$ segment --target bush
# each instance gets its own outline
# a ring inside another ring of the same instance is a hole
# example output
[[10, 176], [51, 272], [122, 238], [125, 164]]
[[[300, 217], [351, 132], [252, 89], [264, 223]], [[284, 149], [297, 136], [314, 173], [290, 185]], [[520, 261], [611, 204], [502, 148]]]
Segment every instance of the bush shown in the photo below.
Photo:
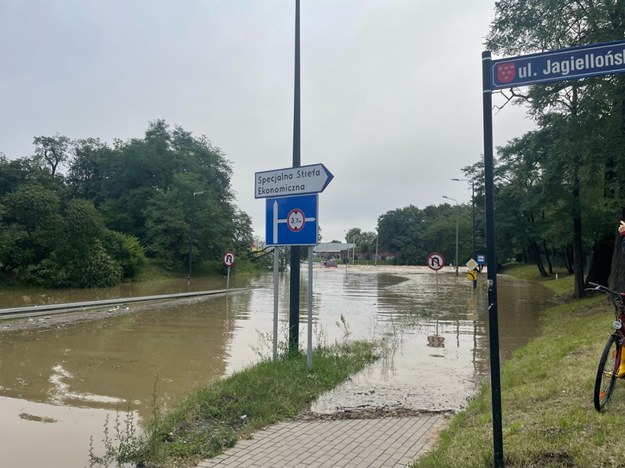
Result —
[[118, 263], [122, 270], [122, 274], [124, 278], [132, 279], [136, 277], [146, 262], [144, 250], [139, 241], [135, 236], [129, 235], [119, 232], [111, 231], [111, 235], [108, 239], [108, 251], [114, 260]]

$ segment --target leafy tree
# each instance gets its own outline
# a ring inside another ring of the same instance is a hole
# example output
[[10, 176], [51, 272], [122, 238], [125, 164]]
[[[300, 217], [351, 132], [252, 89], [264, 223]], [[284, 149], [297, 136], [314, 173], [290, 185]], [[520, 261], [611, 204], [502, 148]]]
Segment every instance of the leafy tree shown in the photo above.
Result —
[[57, 245], [51, 257], [51, 263], [46, 264], [46, 271], [51, 273], [47, 276], [42, 277], [42, 281], [50, 283], [55, 286], [97, 287], [112, 286], [120, 282], [122, 275], [122, 268], [105, 249], [104, 242], [110, 233], [104, 224], [102, 217], [90, 201], [79, 199], [75, 199], [70, 202], [65, 210], [63, 222], [59, 232], [61, 239], [71, 239], [71, 242], [62, 242]]
[[34, 138], [33, 143], [35, 146], [35, 151], [34, 160], [40, 164], [43, 167], [49, 168], [51, 175], [54, 177], [60, 165], [69, 159], [69, 149], [70, 141], [68, 137], [57, 134], [53, 137], [39, 136]]
[[139, 241], [136, 237], [122, 233], [111, 231], [106, 241], [106, 249], [113, 259], [118, 263], [121, 268], [123, 277], [131, 279], [135, 277], [140, 272], [141, 268], [146, 262], [144, 250]]
[[0, 262], [5, 271], [20, 270], [23, 275], [29, 265], [40, 262], [49, 255], [58, 240], [56, 233], [60, 220], [59, 216], [60, 202], [59, 196], [55, 192], [35, 183], [20, 186], [13, 192], [6, 194], [2, 200], [2, 229], [3, 233], [0, 237]]
[[173, 268], [186, 260], [190, 240], [188, 236], [192, 234], [190, 221], [185, 212], [184, 205], [176, 197], [175, 193], [160, 193], [151, 198], [145, 209], [146, 223], [146, 254], [151, 257], [163, 262], [166, 267]]
[[254, 242], [253, 232], [251, 228], [251, 219], [249, 215], [243, 211], [237, 210], [235, 213], [234, 220], [233, 249], [238, 255], [247, 254]]
[[71, 196], [74, 198], [82, 198], [92, 201], [97, 207], [102, 203], [104, 194], [102, 186], [103, 180], [102, 166], [103, 162], [111, 158], [113, 150], [103, 143], [98, 139], [91, 138], [75, 140], [72, 145], [73, 155], [68, 173], [67, 182]]
[[[205, 137], [195, 137], [179, 127], [171, 128], [161, 119], [149, 124], [144, 136], [126, 141], [116, 140], [110, 146], [93, 137], [74, 141], [61, 135], [34, 138], [36, 149], [33, 157], [9, 162], [0, 154], [0, 268], [9, 272], [18, 272], [24, 281], [46, 286], [73, 286], [88, 287], [114, 284], [123, 277], [133, 278], [145, 262], [145, 254], [172, 269], [179, 269], [187, 264], [190, 252], [196, 262], [208, 261], [217, 263], [226, 249], [233, 249], [240, 255], [247, 254], [253, 241], [250, 217], [236, 208], [230, 183], [232, 170], [224, 154]], [[69, 162], [67, 177], [59, 177], [59, 167]]]
[[[620, 83], [617, 95], [623, 95], [622, 78], [603, 79], [589, 79], [534, 86], [524, 94], [512, 89], [509, 97], [529, 104], [529, 111], [535, 117], [557, 114], [558, 143], [550, 148], [550, 158], [556, 161], [562, 171], [559, 175], [566, 190], [570, 195], [566, 203], [569, 207], [569, 228], [573, 236], [572, 241], [576, 296], [581, 297], [584, 293], [584, 268], [583, 205], [586, 191], [593, 189], [584, 182], [596, 177], [597, 142], [607, 140], [605, 121], [614, 108], [623, 128], [625, 99], [610, 106], [610, 100], [604, 90], [611, 82]], [[625, 32], [625, 4], [621, 2], [595, 2], [591, 0], [504, 0], [496, 3], [495, 19], [486, 42], [489, 49], [502, 54], [524, 54], [622, 38]], [[602, 262], [604, 271], [609, 272], [609, 263]], [[625, 132], [621, 132], [621, 139], [625, 136]]]

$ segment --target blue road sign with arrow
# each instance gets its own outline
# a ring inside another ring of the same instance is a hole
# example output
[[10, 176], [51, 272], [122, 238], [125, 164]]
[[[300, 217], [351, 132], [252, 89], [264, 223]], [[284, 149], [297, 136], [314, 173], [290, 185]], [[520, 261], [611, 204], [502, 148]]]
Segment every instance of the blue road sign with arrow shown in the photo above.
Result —
[[318, 194], [299, 196], [271, 198], [266, 199], [266, 245], [316, 245], [318, 241]]

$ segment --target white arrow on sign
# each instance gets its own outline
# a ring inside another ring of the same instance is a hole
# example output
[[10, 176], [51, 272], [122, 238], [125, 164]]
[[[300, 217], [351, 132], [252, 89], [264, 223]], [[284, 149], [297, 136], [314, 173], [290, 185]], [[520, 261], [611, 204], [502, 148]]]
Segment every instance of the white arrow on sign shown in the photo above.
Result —
[[324, 165], [320, 163], [311, 165], [260, 172], [255, 173], [255, 198], [264, 198], [312, 194], [322, 192], [334, 177]]

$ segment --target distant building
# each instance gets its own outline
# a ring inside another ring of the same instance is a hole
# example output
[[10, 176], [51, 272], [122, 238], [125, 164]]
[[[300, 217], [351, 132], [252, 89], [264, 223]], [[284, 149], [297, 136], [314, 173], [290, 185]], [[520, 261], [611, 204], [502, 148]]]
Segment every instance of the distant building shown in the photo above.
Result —
[[313, 256], [316, 258], [323, 258], [327, 259], [334, 258], [347, 258], [347, 252], [355, 247], [355, 243], [342, 243], [332, 242], [330, 243], [320, 243], [313, 247]]

